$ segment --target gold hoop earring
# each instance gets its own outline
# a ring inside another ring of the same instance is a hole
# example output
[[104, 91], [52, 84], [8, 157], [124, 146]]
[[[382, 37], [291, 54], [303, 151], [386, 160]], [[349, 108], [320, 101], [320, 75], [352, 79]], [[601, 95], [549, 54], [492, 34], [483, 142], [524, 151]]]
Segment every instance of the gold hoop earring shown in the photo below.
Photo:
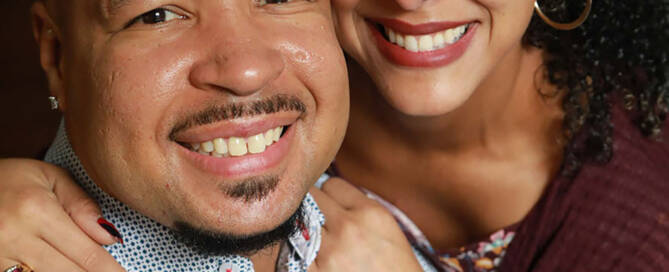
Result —
[[587, 19], [590, 13], [592, 4], [592, 0], [586, 0], [586, 5], [585, 9], [579, 17], [579, 18], [572, 22], [566, 23], [559, 23], [554, 21], [544, 14], [541, 8], [536, 0], [535, 0], [534, 5], [535, 11], [544, 22], [554, 28], [560, 30], [572, 30], [582, 25]]

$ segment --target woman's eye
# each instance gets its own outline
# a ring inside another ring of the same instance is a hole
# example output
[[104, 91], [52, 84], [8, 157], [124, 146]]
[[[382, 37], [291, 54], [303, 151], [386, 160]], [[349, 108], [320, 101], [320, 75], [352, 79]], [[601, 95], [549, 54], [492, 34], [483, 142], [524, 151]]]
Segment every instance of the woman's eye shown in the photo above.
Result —
[[176, 19], [183, 19], [183, 16], [164, 8], [159, 8], [152, 10], [141, 15], [137, 17], [127, 25], [129, 26], [136, 23], [140, 23], [150, 25], [164, 23]]

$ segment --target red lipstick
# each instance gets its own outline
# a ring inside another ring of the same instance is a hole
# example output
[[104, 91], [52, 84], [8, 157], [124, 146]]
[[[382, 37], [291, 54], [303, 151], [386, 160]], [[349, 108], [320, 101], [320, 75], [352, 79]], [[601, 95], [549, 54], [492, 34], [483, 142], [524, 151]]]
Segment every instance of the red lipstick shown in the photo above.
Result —
[[[394, 19], [368, 19], [367, 22], [379, 50], [388, 60], [398, 65], [412, 67], [439, 67], [447, 65], [458, 59], [465, 53], [469, 46], [478, 27], [477, 22], [434, 22], [416, 25], [413, 25], [406, 22]], [[405, 35], [423, 35], [430, 34], [464, 25], [469, 24], [468, 30], [458, 41], [443, 48], [422, 52], [412, 52], [387, 40], [379, 30], [375, 24], [379, 24], [396, 32]]]

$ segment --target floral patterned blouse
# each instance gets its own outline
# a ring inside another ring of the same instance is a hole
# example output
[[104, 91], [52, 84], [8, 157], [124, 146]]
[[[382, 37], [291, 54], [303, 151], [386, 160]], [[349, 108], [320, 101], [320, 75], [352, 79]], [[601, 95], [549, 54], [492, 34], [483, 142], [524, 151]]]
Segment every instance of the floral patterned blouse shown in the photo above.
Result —
[[455, 271], [472, 271], [479, 272], [496, 271], [500, 264], [508, 246], [515, 235], [513, 231], [500, 230], [489, 236], [487, 240], [468, 246], [454, 250], [449, 253], [442, 253], [438, 254], [440, 262], [445, 266], [450, 268]]
[[375, 200], [381, 204], [392, 213], [403, 231], [413, 246], [419, 250], [425, 256], [431, 260], [436, 269], [440, 271], [471, 272], [492, 272], [496, 271], [500, 264], [508, 246], [511, 242], [515, 234], [515, 226], [500, 230], [492, 234], [486, 239], [470, 245], [441, 252], [434, 250], [425, 236], [418, 228], [405, 214], [392, 204], [366, 189], [360, 189], [370, 198]]

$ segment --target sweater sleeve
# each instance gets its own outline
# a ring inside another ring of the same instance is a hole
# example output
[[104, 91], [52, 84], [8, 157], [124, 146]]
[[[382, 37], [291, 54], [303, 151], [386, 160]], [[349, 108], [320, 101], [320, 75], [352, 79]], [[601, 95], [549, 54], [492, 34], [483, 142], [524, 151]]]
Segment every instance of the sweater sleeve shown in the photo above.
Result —
[[522, 222], [502, 264], [500, 271], [663, 271], [669, 267], [669, 135], [669, 122], [665, 126], [663, 139], [658, 141], [645, 138], [620, 109], [613, 109], [614, 136], [614, 155], [608, 164], [586, 164], [574, 179], [561, 177], [552, 181], [537, 204]]

